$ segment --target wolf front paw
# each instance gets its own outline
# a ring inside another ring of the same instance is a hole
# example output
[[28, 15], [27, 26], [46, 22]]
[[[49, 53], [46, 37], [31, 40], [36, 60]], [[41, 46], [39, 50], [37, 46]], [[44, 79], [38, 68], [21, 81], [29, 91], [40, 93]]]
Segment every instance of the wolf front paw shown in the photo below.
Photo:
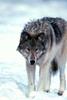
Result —
[[36, 94], [36, 91], [32, 91], [31, 93], [30, 91], [29, 98], [33, 98], [31, 99], [35, 98]]
[[58, 94], [60, 96], [62, 96], [64, 91], [60, 91], [59, 89]]
[[45, 90], [45, 92], [49, 93], [50, 91], [49, 90]]

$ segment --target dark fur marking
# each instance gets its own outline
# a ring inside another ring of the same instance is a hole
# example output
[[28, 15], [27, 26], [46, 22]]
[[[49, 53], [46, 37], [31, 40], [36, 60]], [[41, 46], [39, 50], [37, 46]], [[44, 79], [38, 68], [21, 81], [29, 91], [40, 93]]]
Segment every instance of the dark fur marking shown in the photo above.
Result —
[[30, 34], [24, 31], [21, 33], [21, 40], [25, 41], [24, 42], [29, 39], [31, 39], [31, 36], [29, 35]]
[[31, 38], [30, 43], [31, 47], [34, 48], [36, 44], [35, 38]]
[[63, 35], [58, 26], [56, 23], [51, 23], [52, 26], [54, 30], [56, 42], [58, 44], [62, 39], [62, 37]]
[[54, 59], [51, 64], [52, 65], [51, 68], [54, 75], [56, 73], [58, 69], [58, 65], [56, 60]]
[[[60, 42], [62, 39], [64, 33], [65, 27], [65, 21], [61, 18], [55, 18], [49, 17], [45, 17], [41, 19], [43, 20], [41, 21], [45, 21], [43, 22], [47, 21], [50, 25], [51, 24], [54, 30], [55, 34], [56, 42], [57, 44], [60, 43]], [[60, 23], [60, 25], [57, 24]]]

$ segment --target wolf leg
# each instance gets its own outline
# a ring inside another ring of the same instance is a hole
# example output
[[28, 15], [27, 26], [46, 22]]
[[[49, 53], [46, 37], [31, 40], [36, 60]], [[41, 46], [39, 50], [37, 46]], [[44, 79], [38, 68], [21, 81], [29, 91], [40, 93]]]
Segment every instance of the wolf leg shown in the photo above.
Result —
[[26, 63], [27, 74], [28, 76], [28, 80], [29, 92], [31, 92], [35, 90], [35, 65], [30, 65], [27, 61]]
[[67, 50], [66, 52], [67, 49], [64, 48], [62, 49], [63, 51], [61, 55], [62, 56], [57, 58], [57, 59], [60, 72], [60, 87], [58, 93], [60, 95], [62, 95], [66, 87], [66, 83], [65, 74], [65, 68], [67, 53], [66, 55]]
[[66, 85], [65, 74], [65, 70], [64, 66], [60, 68], [60, 87], [58, 93], [58, 95], [62, 95], [65, 89]]
[[49, 69], [50, 69], [49, 63], [48, 65], [44, 65], [40, 66], [40, 74], [39, 79], [38, 90], [43, 91], [49, 92], [50, 88], [51, 78], [51, 74]]

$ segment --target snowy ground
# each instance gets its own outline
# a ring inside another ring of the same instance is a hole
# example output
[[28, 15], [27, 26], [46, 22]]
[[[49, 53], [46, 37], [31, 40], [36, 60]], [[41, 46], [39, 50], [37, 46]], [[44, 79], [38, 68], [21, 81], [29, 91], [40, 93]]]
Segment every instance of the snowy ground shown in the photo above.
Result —
[[[22, 65], [19, 61], [19, 63], [17, 62], [13, 63], [0, 63], [0, 100], [46, 100], [44, 99], [49, 100], [67, 100], [67, 88], [65, 91], [63, 95], [64, 96], [58, 96], [57, 93], [59, 86], [59, 73], [56, 73], [58, 74], [54, 77], [52, 77], [51, 89], [50, 93], [46, 93], [41, 91], [33, 93], [32, 94], [33, 96], [29, 98], [27, 96], [28, 91], [27, 82], [27, 76], [25, 68], [25, 62], [23, 58], [22, 59]], [[36, 79], [36, 83], [38, 82], [38, 78], [37, 76]], [[67, 73], [66, 74], [66, 81], [67, 79]], [[37, 73], [38, 71], [38, 65], [37, 67]], [[67, 68], [66, 67], [66, 72], [67, 72]], [[18, 61], [18, 59], [16, 60]], [[38, 72], [37, 75], [38, 76]]]
[[[29, 0], [30, 1], [25, 0], [25, 2], [20, 2], [23, 0], [19, 0], [19, 3], [18, 0], [0, 0], [0, 100], [67, 100], [67, 88], [65, 91], [62, 97], [57, 95], [57, 91], [59, 87], [59, 73], [54, 77], [52, 77], [51, 89], [50, 93], [46, 93], [41, 91], [39, 92], [34, 93], [35, 95], [35, 97], [31, 98], [27, 98], [26, 96], [28, 91], [27, 82], [27, 76], [25, 66], [25, 60], [16, 50], [17, 46], [19, 42], [20, 34], [21, 30], [22, 30], [25, 23], [30, 20], [39, 18], [45, 16], [61, 17], [67, 19], [67, 1], [65, 0], [60, 0], [63, 2], [56, 2], [55, 0], [51, 2], [47, 2], [47, 1], [43, 3], [44, 2], [39, 2], [38, 4], [38, 0], [31, 0], [33, 1]], [[38, 81], [38, 67], [37, 65], [36, 80], [36, 85]], [[66, 68], [66, 81], [67, 79], [67, 66]], [[67, 80], [66, 83], [67, 85]], [[35, 8], [34, 6], [35, 4]], [[42, 0], [39, 0], [40, 1]], [[46, 0], [43, 0], [44, 1]]]

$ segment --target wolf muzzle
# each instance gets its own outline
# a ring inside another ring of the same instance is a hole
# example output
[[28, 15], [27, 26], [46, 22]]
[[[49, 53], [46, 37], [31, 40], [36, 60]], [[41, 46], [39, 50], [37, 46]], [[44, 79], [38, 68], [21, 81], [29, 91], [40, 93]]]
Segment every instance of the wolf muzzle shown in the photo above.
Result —
[[32, 53], [30, 59], [30, 64], [33, 65], [34, 65], [36, 61], [35, 58], [35, 53]]
[[33, 65], [35, 64], [35, 60], [30, 60], [30, 64]]

